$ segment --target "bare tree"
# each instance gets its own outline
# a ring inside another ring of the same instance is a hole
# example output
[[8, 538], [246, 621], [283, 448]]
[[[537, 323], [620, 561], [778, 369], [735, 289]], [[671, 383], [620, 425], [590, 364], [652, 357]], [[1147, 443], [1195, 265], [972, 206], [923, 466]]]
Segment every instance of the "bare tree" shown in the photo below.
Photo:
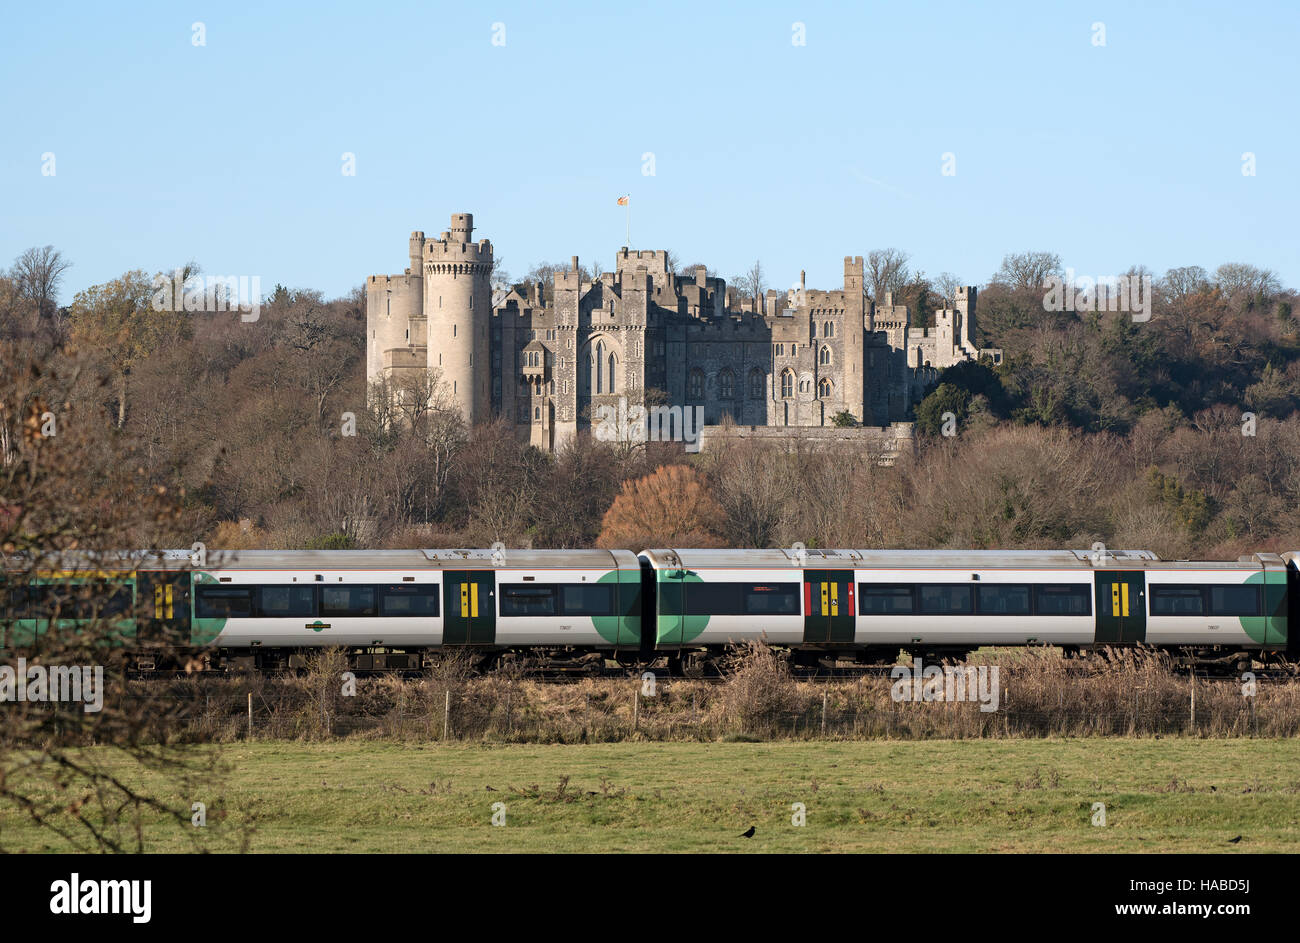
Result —
[[56, 305], [59, 289], [63, 275], [73, 264], [51, 245], [39, 248], [29, 248], [16, 259], [9, 275], [16, 282], [20, 295], [35, 304], [40, 317], [53, 317], [55, 331], [61, 336], [63, 328]]
[[1225, 297], [1235, 300], [1241, 298], [1257, 298], [1264, 302], [1281, 290], [1281, 283], [1274, 272], [1245, 263], [1225, 263], [1216, 269], [1214, 278], [1216, 284]]
[[1041, 251], [1026, 251], [1028, 252], [1006, 254], [998, 271], [993, 277], [992, 281], [1017, 291], [1039, 290], [1043, 288], [1049, 276], [1062, 274], [1061, 260], [1058, 254]]
[[767, 287], [764, 272], [760, 261], [756, 260], [746, 272], [732, 279], [743, 296], [750, 299], [761, 298]]
[[873, 300], [880, 304], [886, 292], [898, 292], [906, 285], [910, 277], [908, 266], [909, 254], [895, 248], [872, 250], [868, 255], [866, 265], [866, 276]]
[[1168, 270], [1158, 285], [1160, 292], [1166, 302], [1177, 307], [1182, 306], [1190, 296], [1208, 291], [1212, 287], [1205, 269], [1199, 266], [1186, 266]]
[[504, 290], [508, 291], [512, 285], [512, 281], [509, 273], [504, 266], [502, 257], [494, 257], [490, 276], [492, 289]]
[[933, 289], [938, 292], [946, 304], [955, 300], [957, 289], [964, 284], [960, 277], [949, 272], [942, 272], [933, 279]]

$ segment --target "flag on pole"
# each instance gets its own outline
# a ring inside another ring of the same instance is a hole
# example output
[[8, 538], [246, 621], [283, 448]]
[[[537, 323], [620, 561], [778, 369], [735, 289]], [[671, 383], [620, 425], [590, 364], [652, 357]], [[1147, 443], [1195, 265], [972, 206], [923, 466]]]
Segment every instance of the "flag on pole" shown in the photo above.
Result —
[[617, 205], [622, 206], [627, 206], [629, 203], [629, 196], [620, 196], [617, 201]]

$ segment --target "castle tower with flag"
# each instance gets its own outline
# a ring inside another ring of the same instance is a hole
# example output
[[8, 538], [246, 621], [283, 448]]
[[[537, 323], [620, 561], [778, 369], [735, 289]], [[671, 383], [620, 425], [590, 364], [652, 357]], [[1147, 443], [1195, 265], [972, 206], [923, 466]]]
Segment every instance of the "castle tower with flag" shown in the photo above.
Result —
[[959, 289], [951, 307], [938, 313], [935, 329], [912, 328], [908, 307], [868, 296], [862, 256], [844, 258], [843, 286], [828, 290], [797, 288], [744, 297], [701, 265], [674, 271], [667, 250], [618, 249], [612, 270], [593, 276], [580, 267], [577, 255], [549, 281], [490, 287], [494, 248], [486, 238], [474, 243], [472, 214], [457, 213], [439, 240], [414, 231], [409, 239], [409, 266], [403, 274], [370, 276], [367, 281], [367, 377], [373, 394], [400, 406], [434, 409], [452, 403], [470, 424], [501, 417], [513, 425], [520, 439], [548, 451], [593, 427], [593, 417], [641, 406], [699, 408], [709, 435], [822, 438], [872, 435], [888, 444], [911, 439], [909, 418], [914, 401], [941, 368], [985, 355], [1000, 361], [1001, 351], [975, 348], [975, 288]]

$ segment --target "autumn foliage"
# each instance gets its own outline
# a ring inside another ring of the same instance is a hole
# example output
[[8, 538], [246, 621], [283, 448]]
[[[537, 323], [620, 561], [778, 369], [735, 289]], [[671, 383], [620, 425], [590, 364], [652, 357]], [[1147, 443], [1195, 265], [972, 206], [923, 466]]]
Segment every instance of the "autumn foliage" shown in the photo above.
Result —
[[695, 470], [686, 465], [662, 465], [649, 475], [625, 482], [603, 519], [598, 545], [605, 548], [641, 548], [647, 546], [682, 547], [714, 547], [723, 545], [719, 535], [725, 522], [723, 511]]

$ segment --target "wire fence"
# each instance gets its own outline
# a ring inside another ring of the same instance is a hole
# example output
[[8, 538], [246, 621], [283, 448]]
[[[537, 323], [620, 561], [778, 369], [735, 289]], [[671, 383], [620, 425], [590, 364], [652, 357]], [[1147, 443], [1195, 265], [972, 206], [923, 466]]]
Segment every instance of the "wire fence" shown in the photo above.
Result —
[[370, 678], [346, 684], [320, 677], [182, 682], [168, 686], [134, 685], [121, 694], [123, 706], [168, 718], [168, 737], [194, 741], [231, 741], [254, 738], [314, 740], [347, 737], [408, 740], [567, 743], [657, 740], [961, 739], [1119, 736], [1288, 737], [1300, 735], [1300, 681], [1261, 683], [1247, 695], [1241, 683], [1171, 676], [1129, 689], [1112, 679], [1103, 684], [1083, 678], [1053, 687], [1020, 684], [1011, 672], [994, 698], [946, 699], [941, 689], [932, 700], [909, 689], [902, 700], [886, 678], [837, 683], [759, 682], [741, 677], [717, 685], [683, 680], [646, 685], [636, 680], [601, 680], [562, 685], [495, 679], [401, 681], [394, 678]]

